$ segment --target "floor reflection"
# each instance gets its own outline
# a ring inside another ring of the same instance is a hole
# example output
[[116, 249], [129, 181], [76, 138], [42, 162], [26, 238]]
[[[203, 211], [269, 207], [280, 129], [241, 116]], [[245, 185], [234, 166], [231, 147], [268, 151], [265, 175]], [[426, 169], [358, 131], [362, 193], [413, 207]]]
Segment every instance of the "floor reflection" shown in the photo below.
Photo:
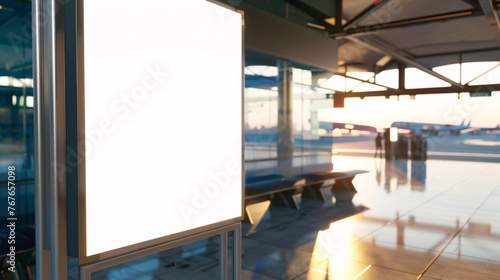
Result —
[[[391, 161], [370, 157], [337, 157], [333, 161], [336, 170], [363, 169], [371, 172], [355, 176], [354, 183], [358, 191], [353, 200], [355, 207], [350, 209], [335, 208], [333, 203], [326, 207], [323, 202], [303, 199], [300, 210], [271, 206], [263, 217], [256, 232], [243, 237], [242, 248], [243, 279], [255, 280], [280, 279], [319, 280], [343, 279], [370, 280], [393, 279], [397, 280], [434, 279], [498, 279], [500, 267], [500, 163], [490, 163], [434, 160], [420, 161], [403, 160]], [[218, 279], [218, 239], [214, 238], [157, 255], [141, 264], [132, 262], [116, 268], [98, 273], [92, 279], [112, 279], [117, 275], [128, 275], [129, 279], [203, 279]], [[247, 233], [253, 225], [243, 222], [242, 232]]]
[[426, 161], [417, 161], [413, 160], [415, 161], [411, 161], [411, 189], [415, 191], [420, 191], [425, 190], [426, 175], [427, 170]]
[[[357, 279], [497, 279], [500, 272], [500, 201], [500, 180], [497, 175], [500, 171], [500, 164], [472, 162], [429, 160], [425, 161], [399, 160], [387, 161], [383, 159], [342, 157], [337, 156], [334, 160], [334, 166], [340, 171], [354, 168], [368, 170], [372, 172], [356, 176], [354, 184], [359, 191], [354, 199], [355, 205], [365, 205], [368, 209], [352, 216], [329, 224], [325, 213], [332, 212], [332, 208], [315, 209], [304, 212], [272, 213], [267, 228], [244, 238], [243, 264], [245, 271], [245, 279]], [[322, 224], [316, 231], [312, 230]]]
[[[425, 191], [425, 186], [427, 174], [427, 165], [426, 161], [420, 160], [413, 160], [399, 159], [388, 161], [382, 159], [374, 158], [374, 174], [378, 186], [383, 186], [386, 192], [392, 192], [397, 190], [398, 188], [410, 186], [412, 191]], [[385, 180], [381, 180], [383, 176]]]
[[312, 259], [323, 260], [318, 265], [311, 267], [309, 271], [303, 276], [307, 279], [315, 279], [321, 275], [325, 275], [323, 279], [356, 279], [364, 274], [367, 270], [371, 269], [371, 265], [366, 265], [366, 267], [355, 265], [348, 260], [355, 258], [357, 256], [351, 256], [357, 252], [349, 249], [349, 245], [353, 242], [351, 233], [352, 231], [352, 220], [346, 219], [331, 224], [328, 230], [318, 232], [318, 236], [316, 240], [312, 256]]

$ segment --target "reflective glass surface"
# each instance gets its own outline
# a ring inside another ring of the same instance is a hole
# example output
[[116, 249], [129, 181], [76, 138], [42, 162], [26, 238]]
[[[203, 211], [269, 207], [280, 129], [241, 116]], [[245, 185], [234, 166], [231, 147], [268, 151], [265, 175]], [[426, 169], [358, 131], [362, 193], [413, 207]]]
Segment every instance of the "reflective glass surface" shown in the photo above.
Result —
[[[366, 279], [370, 280], [391, 279], [487, 279], [497, 279], [500, 269], [500, 184], [497, 175], [500, 171], [500, 163], [437, 160], [417, 161], [388, 161], [379, 158], [367, 157], [333, 156], [332, 160], [336, 170], [362, 169], [370, 172], [357, 175], [353, 181], [356, 191], [352, 207], [338, 206], [334, 197], [329, 201], [301, 199], [299, 210], [270, 205], [255, 229], [248, 223], [243, 223], [242, 257], [243, 279]], [[213, 238], [93, 274], [92, 279], [217, 279], [219, 239]], [[125, 278], [108, 278], [114, 275], [133, 272]]]
[[[331, 90], [324, 91], [313, 86], [312, 71], [296, 68], [286, 68], [292, 81], [289, 88], [279, 80], [284, 70], [274, 66], [266, 66], [252, 65], [245, 68], [246, 85], [244, 102], [245, 150], [245, 173], [247, 177], [272, 174], [280, 174], [289, 176], [331, 170], [331, 159], [332, 137], [324, 137], [319, 134], [318, 111], [332, 107], [332, 101], [325, 92], [331, 93]], [[291, 146], [286, 153], [278, 151], [283, 148], [287, 149], [286, 144], [278, 143], [279, 133], [289, 129], [284, 127], [286, 116], [279, 113], [280, 91], [285, 91], [284, 95], [289, 94], [293, 100], [289, 109], [290, 122], [293, 123], [290, 134], [292, 135]]]
[[336, 170], [363, 169], [371, 172], [357, 175], [353, 182], [358, 191], [353, 200], [355, 207], [349, 210], [318, 202], [304, 200], [302, 209], [298, 211], [276, 209], [272, 206], [254, 233], [243, 238], [243, 264], [245, 279], [417, 279], [497, 279], [500, 272], [500, 183], [498, 178], [500, 163], [435, 160], [419, 161], [406, 160], [394, 161], [370, 157], [333, 156], [333, 162]]
[[[14, 0], [2, 1], [0, 3], [0, 218], [3, 224], [0, 229], [0, 279], [29, 279], [30, 275], [34, 277], [34, 251], [35, 247], [34, 216], [34, 186], [33, 182], [34, 170], [33, 104], [32, 55], [32, 38], [31, 1]], [[14, 262], [9, 255], [15, 253]]]
[[14, 166], [16, 170], [16, 180], [33, 180], [34, 168], [33, 156], [34, 152], [33, 139], [33, 102], [32, 58], [31, 49], [32, 40], [31, 31], [31, 1], [12, 0], [14, 1], [0, 1], [0, 47], [1, 51], [0, 60], [0, 182], [7, 182], [7, 166]]
[[[220, 251], [219, 244], [220, 240], [219, 236], [209, 238], [195, 242], [173, 249], [151, 255], [113, 267], [92, 273], [91, 280], [104, 280], [127, 279], [142, 280], [165, 279], [218, 279], [219, 275]], [[76, 279], [76, 275], [72, 276]]]

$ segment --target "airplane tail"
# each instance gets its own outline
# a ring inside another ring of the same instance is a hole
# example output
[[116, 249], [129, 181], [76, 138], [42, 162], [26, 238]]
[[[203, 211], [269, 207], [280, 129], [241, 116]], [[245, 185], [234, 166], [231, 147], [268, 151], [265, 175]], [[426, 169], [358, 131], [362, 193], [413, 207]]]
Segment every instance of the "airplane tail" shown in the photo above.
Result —
[[470, 127], [471, 121], [470, 119], [469, 121], [466, 125], [465, 120], [464, 118], [460, 124], [460, 126], [466, 126]]

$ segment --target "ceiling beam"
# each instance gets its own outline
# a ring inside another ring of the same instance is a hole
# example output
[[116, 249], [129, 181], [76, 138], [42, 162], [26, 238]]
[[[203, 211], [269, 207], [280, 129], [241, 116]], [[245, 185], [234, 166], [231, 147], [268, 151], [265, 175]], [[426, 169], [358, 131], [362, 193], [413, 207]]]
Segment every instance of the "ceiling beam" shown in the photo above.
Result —
[[498, 48], [485, 48], [481, 49], [475, 49], [463, 51], [445, 52], [430, 54], [414, 56], [414, 60], [416, 58], [423, 58], [439, 56], [457, 55], [473, 53], [487, 52], [492, 51], [498, 51]]
[[344, 31], [351, 28], [355, 26], [360, 22], [367, 18], [370, 15], [375, 12], [382, 7], [389, 1], [380, 0], [376, 0], [369, 6], [358, 14], [352, 19], [347, 22], [343, 27]]
[[493, 33], [500, 47], [500, 20], [497, 13], [496, 8], [493, 4], [491, 0], [478, 0], [487, 20], [491, 30]]
[[289, 3], [310, 16], [320, 24], [330, 33], [333, 31], [333, 26], [326, 22], [325, 19], [331, 18], [332, 16], [306, 4], [303, 2], [299, 0], [284, 0], [288, 3]]
[[335, 18], [335, 32], [341, 32], [343, 29], [342, 23], [343, 17], [343, 0], [336, 0], [335, 3], [335, 12], [334, 10]]
[[[357, 85], [348, 91], [347, 92], [347, 88], [345, 88], [345, 92], [349, 93], [354, 92], [354, 90], [361, 86], [362, 85], [366, 82], [370, 82], [371, 82], [370, 79], [375, 79], [373, 78], [377, 75], [374, 75], [369, 78], [364, 80], [365, 82], [361, 82], [361, 83]], [[385, 88], [387, 88], [386, 86]]]
[[448, 13], [444, 13], [436, 15], [415, 18], [396, 21], [385, 23], [363, 26], [352, 28], [344, 29], [344, 32], [340, 33], [333, 33], [329, 35], [333, 37], [353, 36], [357, 36], [380, 32], [380, 31], [395, 28], [412, 26], [434, 22], [446, 21], [448, 20], [457, 19], [474, 16], [483, 16], [484, 14], [481, 10], [471, 9], [472, 10], [467, 10]]
[[404, 92], [399, 89], [396, 89], [383, 85], [373, 82], [369, 81], [369, 78], [368, 80], [364, 80], [359, 78], [347, 75], [343, 73], [337, 72], [333, 72], [334, 75], [337, 75], [346, 78], [352, 79], [360, 82], [369, 84], [381, 87], [387, 88], [387, 91], [383, 91], [386, 92], [390, 92], [396, 94], [401, 94]]
[[471, 86], [466, 86], [462, 89], [457, 91], [457, 89], [453, 87], [428, 88], [414, 89], [406, 89], [401, 92], [397, 93], [393, 91], [375, 91], [365, 92], [347, 93], [336, 91], [335, 95], [340, 98], [358, 98], [371, 97], [382, 96], [386, 97], [390, 96], [407, 95], [413, 95], [436, 94], [446, 94], [464, 92], [483, 92], [500, 91], [500, 84], [493, 84], [489, 85]]
[[499, 66], [500, 66], [500, 63], [498, 63], [498, 64], [491, 68], [483, 72], [479, 75], [475, 77], [466, 83], [465, 84], [465, 85], [469, 85], [472, 82], [480, 78], [489, 73], [495, 69]]
[[340, 72], [336, 71], [335, 72], [329, 71], [322, 73], [313, 75], [316, 80], [323, 78], [329, 79], [330, 78], [334, 75], [340, 76], [346, 78], [352, 79], [360, 82], [369, 84], [381, 87], [387, 88], [387, 91], [395, 93], [403, 93], [401, 90], [384, 85], [369, 81], [372, 77], [368, 79], [367, 80], [348, 75], [345, 73]]
[[418, 63], [413, 60], [398, 53], [377, 43], [374, 38], [364, 40], [359, 38], [353, 37], [345, 37], [349, 40], [364, 47], [391, 57], [394, 59], [407, 64], [413, 66], [422, 71], [433, 76], [450, 84], [457, 88], [463, 88], [464, 86], [440, 74], [435, 72], [428, 68]]

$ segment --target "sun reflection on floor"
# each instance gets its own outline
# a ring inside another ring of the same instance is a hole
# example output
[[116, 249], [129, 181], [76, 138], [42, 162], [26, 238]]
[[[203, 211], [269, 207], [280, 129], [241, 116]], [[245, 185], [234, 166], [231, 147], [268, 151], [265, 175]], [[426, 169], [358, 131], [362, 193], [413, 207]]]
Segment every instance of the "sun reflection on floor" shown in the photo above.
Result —
[[369, 269], [371, 265], [362, 268], [358, 266], [352, 268], [352, 262], [348, 261], [353, 258], [352, 254], [357, 253], [350, 250], [349, 245], [354, 242], [352, 233], [353, 225], [351, 219], [344, 219], [333, 223], [331, 223], [329, 229], [323, 231], [319, 231], [317, 237], [312, 256], [311, 266], [305, 278], [309, 280], [320, 279], [355, 279], [359, 277]]

